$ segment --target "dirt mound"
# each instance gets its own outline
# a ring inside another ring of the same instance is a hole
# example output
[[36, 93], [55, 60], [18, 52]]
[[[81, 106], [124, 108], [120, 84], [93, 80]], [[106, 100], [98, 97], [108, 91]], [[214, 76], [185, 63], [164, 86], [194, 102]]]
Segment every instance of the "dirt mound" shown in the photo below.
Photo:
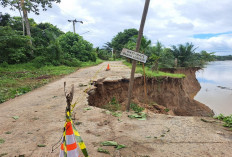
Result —
[[[200, 90], [200, 86], [195, 77], [195, 73], [196, 69], [192, 69], [188, 70], [183, 68], [182, 72], [187, 76], [184, 78], [172, 78], [168, 77], [150, 78], [146, 78], [147, 84], [147, 92], [148, 96], [147, 105], [147, 109], [157, 112], [157, 106], [157, 105], [161, 106], [166, 107], [163, 110], [167, 109], [173, 111], [174, 115], [185, 116], [212, 116], [213, 112], [210, 108], [199, 102], [193, 99], [193, 96]], [[129, 80], [125, 79], [114, 80], [106, 79], [104, 80], [100, 80], [95, 83], [95, 88], [88, 92], [89, 96], [88, 101], [89, 105], [99, 107], [101, 108], [112, 100], [112, 98], [116, 98], [117, 101], [123, 105], [125, 105], [127, 101], [127, 96]], [[133, 93], [132, 101], [139, 104], [145, 104], [144, 86], [143, 77], [136, 77], [134, 86]], [[163, 111], [159, 113], [164, 113]], [[157, 104], [156, 106], [153, 105]]]

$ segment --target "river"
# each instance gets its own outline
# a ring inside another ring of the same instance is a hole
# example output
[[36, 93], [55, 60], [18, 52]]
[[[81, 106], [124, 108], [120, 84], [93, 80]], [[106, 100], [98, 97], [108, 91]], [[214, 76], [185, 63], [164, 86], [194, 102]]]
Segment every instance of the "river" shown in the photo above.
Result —
[[214, 61], [216, 62], [211, 62], [204, 68], [196, 73], [197, 80], [198, 80], [201, 86], [201, 89], [194, 98], [196, 100], [202, 103], [203, 103], [212, 109], [216, 115], [217, 115], [221, 113], [225, 115], [229, 115], [232, 114], [232, 61]]

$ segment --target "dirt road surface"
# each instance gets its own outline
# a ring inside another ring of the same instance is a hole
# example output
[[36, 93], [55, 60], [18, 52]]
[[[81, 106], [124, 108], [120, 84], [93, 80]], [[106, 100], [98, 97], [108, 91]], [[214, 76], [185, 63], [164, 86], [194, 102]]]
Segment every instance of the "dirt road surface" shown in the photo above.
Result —
[[[87, 102], [87, 94], [83, 91], [92, 86], [85, 86], [89, 84], [91, 79], [110, 78], [129, 76], [131, 70], [119, 62], [105, 62], [97, 66], [81, 69], [61, 79], [48, 84], [31, 92], [1, 104], [0, 105], [0, 139], [4, 139], [5, 143], [0, 143], [0, 155], [12, 157], [22, 155], [26, 157], [49, 157], [58, 156], [60, 147], [51, 153], [53, 145], [58, 142], [62, 135], [63, 127], [65, 120], [65, 110], [66, 104], [63, 89], [63, 82], [67, 81], [67, 89], [70, 89], [71, 84], [75, 84], [75, 93], [74, 100], [78, 100], [78, 104], [75, 108], [75, 118], [74, 122], [80, 122], [77, 128], [86, 144], [90, 157], [105, 157], [110, 156], [121, 157], [119, 156], [128, 157], [153, 157], [170, 156], [174, 157], [185, 156], [218, 156], [227, 157], [232, 156], [232, 132], [222, 126], [221, 122], [215, 120], [211, 118], [203, 118], [211, 122], [203, 122], [200, 117], [183, 117], [164, 115], [160, 115], [149, 113], [148, 119], [143, 121], [127, 118], [130, 113], [124, 112], [121, 117], [116, 117], [105, 113], [103, 109], [88, 106]], [[101, 142], [111, 140], [127, 146], [117, 151], [114, 147], [105, 146], [102, 148], [109, 150], [110, 154], [105, 154], [97, 152]], [[110, 64], [111, 70], [105, 71], [107, 64]], [[16, 121], [11, 117], [17, 116], [19, 117]], [[38, 147], [39, 144], [44, 144], [46, 147]], [[89, 111], [84, 109], [88, 107]], [[79, 86], [79, 84], [85, 85]]]

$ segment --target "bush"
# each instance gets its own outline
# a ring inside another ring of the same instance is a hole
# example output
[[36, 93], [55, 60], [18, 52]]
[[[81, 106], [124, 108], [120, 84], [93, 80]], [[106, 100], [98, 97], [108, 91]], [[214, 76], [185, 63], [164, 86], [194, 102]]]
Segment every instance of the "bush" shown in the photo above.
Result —
[[228, 116], [224, 116], [223, 114], [219, 114], [218, 116], [214, 117], [215, 119], [222, 120], [224, 122], [223, 126], [226, 127], [232, 128], [232, 115]]
[[1, 27], [0, 25], [0, 63], [6, 62], [9, 64], [23, 63], [28, 61], [30, 57], [30, 55], [31, 49], [29, 43], [30, 38], [27, 36], [23, 36], [17, 31], [11, 29], [13, 28], [7, 27]]
[[113, 97], [110, 102], [106, 105], [103, 106], [103, 108], [113, 112], [117, 111], [121, 109], [121, 104], [119, 104], [119, 102], [115, 99], [117, 98]]
[[80, 67], [81, 65], [81, 61], [79, 61], [79, 60], [75, 58], [72, 58], [68, 60], [63, 59], [65, 60], [62, 60], [62, 64], [65, 65], [72, 67]]
[[103, 60], [109, 60], [110, 56], [110, 54], [108, 53], [109, 52], [103, 49], [101, 49], [100, 51], [99, 49], [98, 56], [99, 58]]
[[68, 54], [73, 56], [79, 60], [84, 62], [91, 61], [95, 62], [97, 57], [96, 53], [94, 52], [93, 51], [93, 45], [87, 41], [82, 38], [82, 37], [77, 34], [73, 34], [72, 32], [68, 32], [68, 33], [62, 35], [58, 38], [61, 48], [64, 53], [68, 53]]
[[137, 113], [139, 113], [143, 111], [144, 109], [145, 108], [141, 107], [134, 103], [131, 103], [130, 106], [131, 109]]
[[39, 56], [35, 58], [32, 62], [34, 67], [39, 68], [40, 68], [47, 65], [51, 65], [51, 62], [50, 64], [48, 60], [50, 60], [44, 56]]

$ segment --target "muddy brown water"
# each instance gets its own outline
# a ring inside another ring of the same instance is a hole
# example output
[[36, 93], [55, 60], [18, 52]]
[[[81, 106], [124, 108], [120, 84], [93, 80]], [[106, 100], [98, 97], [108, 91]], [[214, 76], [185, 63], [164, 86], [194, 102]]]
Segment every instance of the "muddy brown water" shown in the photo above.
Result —
[[212, 62], [208, 64], [205, 68], [196, 72], [196, 76], [201, 86], [201, 89], [197, 94], [194, 99], [199, 101], [205, 104], [212, 109], [215, 113], [215, 114], [219, 114], [221, 113], [227, 115], [228, 115], [232, 114], [232, 61], [215, 61], [217, 62]]

